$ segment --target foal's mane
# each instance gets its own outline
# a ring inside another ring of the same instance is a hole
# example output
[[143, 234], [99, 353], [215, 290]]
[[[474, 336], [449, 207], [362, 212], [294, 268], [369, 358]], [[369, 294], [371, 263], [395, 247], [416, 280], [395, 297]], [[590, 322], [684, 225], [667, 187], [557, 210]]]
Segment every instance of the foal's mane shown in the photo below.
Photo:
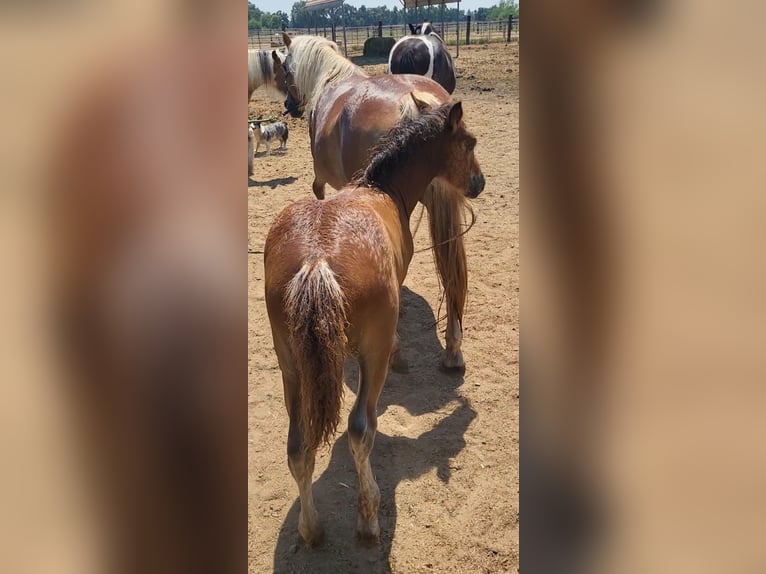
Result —
[[292, 54], [294, 80], [297, 88], [306, 101], [306, 111], [313, 111], [321, 93], [326, 86], [340, 82], [355, 74], [369, 76], [366, 72], [348, 60], [340, 54], [336, 43], [322, 37], [303, 35], [292, 38], [288, 51]]
[[433, 143], [440, 135], [444, 133], [447, 116], [453, 104], [448, 103], [440, 106], [423, 111], [420, 115], [413, 118], [404, 118], [381, 140], [373, 150], [371, 161], [362, 175], [357, 179], [356, 183], [369, 187], [377, 187], [383, 189], [393, 176], [405, 165], [407, 158], [420, 149]]

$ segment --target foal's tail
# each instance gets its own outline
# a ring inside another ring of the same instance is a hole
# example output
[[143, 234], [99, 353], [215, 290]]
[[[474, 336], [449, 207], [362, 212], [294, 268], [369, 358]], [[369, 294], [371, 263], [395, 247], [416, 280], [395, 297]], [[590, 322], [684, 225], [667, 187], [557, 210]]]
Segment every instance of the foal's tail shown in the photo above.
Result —
[[343, 392], [343, 369], [347, 339], [345, 331], [347, 323], [345, 307], [345, 298], [332, 270], [324, 259], [305, 264], [289, 283], [285, 297], [286, 311], [292, 351], [296, 361], [300, 379], [299, 390], [299, 418], [303, 436], [303, 445], [306, 452], [315, 450], [323, 443], [329, 444], [338, 426]]

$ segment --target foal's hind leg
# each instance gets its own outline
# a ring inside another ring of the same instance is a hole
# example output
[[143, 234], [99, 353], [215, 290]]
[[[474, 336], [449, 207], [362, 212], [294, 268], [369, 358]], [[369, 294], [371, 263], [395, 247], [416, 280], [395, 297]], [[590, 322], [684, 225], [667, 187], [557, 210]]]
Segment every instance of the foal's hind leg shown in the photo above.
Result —
[[[359, 478], [360, 489], [359, 496], [359, 513], [357, 527], [357, 535], [363, 542], [378, 542], [380, 531], [378, 517], [380, 498], [379, 488], [373, 475], [369, 459], [374, 443], [377, 425], [377, 402], [386, 378], [391, 345], [382, 344], [372, 352], [360, 352], [359, 358], [360, 368], [360, 379], [358, 395], [349, 417], [348, 433], [350, 446]], [[388, 341], [393, 341], [393, 330]]]
[[321, 544], [323, 540], [323, 530], [318, 519], [318, 514], [313, 500], [312, 484], [316, 450], [305, 451], [303, 445], [302, 432], [298, 423], [298, 404], [296, 400], [290, 410], [290, 420], [287, 451], [288, 455], [288, 465], [292, 475], [298, 485], [301, 507], [298, 524], [298, 532], [308, 547], [312, 547]]
[[284, 397], [289, 417], [289, 426], [287, 446], [288, 464], [291, 473], [298, 486], [301, 509], [298, 522], [298, 532], [308, 547], [319, 545], [323, 539], [323, 530], [318, 519], [318, 515], [314, 502], [312, 488], [312, 483], [315, 460], [315, 451], [306, 452], [303, 447], [303, 436], [299, 421], [300, 404], [299, 399], [299, 378], [294, 366], [294, 361], [287, 348], [275, 336], [275, 347], [282, 372]]

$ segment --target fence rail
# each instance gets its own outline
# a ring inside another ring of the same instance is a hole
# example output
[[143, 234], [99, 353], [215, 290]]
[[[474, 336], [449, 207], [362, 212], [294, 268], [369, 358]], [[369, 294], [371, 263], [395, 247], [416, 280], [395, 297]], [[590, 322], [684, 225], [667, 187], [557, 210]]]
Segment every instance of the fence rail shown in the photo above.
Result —
[[[443, 28], [440, 22], [431, 23], [448, 45], [482, 44], [492, 42], [502, 42], [519, 40], [519, 18], [514, 18], [510, 20], [470, 22], [470, 33], [468, 29], [468, 20], [457, 22], [444, 22]], [[365, 40], [380, 34], [385, 37], [392, 37], [397, 39], [410, 33], [406, 24], [380, 26], [347, 27], [345, 33], [347, 48], [352, 51], [361, 51]], [[266, 49], [282, 45], [281, 29], [264, 29], [262, 30], [249, 30], [249, 48]], [[342, 47], [344, 35], [342, 26], [338, 25], [334, 30], [329, 26], [313, 28], [289, 28], [284, 30], [292, 36], [310, 34], [333, 39]], [[509, 37], [509, 24], [512, 32]]]

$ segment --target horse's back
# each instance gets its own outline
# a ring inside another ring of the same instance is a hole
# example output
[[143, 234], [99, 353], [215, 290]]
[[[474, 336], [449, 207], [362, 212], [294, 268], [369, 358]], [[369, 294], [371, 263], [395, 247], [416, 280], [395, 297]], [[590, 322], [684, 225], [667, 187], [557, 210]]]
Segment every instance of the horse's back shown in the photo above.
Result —
[[446, 103], [450, 97], [449, 93], [439, 84], [424, 76], [413, 74], [390, 75], [384, 74], [361, 79], [352, 78], [326, 91], [318, 102], [312, 121], [312, 150], [316, 174], [337, 189], [349, 182], [355, 173], [367, 166], [372, 149], [386, 133], [398, 123], [404, 114], [404, 107], [411, 102], [409, 94], [414, 93], [422, 99], [434, 104]]
[[325, 200], [306, 200], [294, 203], [284, 209], [275, 221], [267, 236], [265, 250], [265, 298], [272, 328], [282, 329], [289, 319], [285, 298], [291, 282], [302, 270], [319, 268], [320, 263], [331, 271], [344, 297], [346, 313], [350, 326], [346, 333], [351, 350], [358, 348], [365, 331], [376, 330], [396, 314], [403, 257], [397, 250], [392, 235], [397, 230], [397, 213], [390, 196], [362, 190], [346, 189]]
[[392, 251], [392, 240], [387, 222], [396, 211], [389, 197], [379, 193], [366, 193], [362, 190], [347, 189], [325, 200], [308, 199], [291, 204], [282, 211], [272, 226], [267, 236], [265, 250], [266, 290], [271, 291], [286, 283], [307, 263], [324, 260], [338, 277], [341, 287], [354, 285], [354, 289], [371, 289], [378, 280], [388, 282], [395, 271], [395, 255]]

